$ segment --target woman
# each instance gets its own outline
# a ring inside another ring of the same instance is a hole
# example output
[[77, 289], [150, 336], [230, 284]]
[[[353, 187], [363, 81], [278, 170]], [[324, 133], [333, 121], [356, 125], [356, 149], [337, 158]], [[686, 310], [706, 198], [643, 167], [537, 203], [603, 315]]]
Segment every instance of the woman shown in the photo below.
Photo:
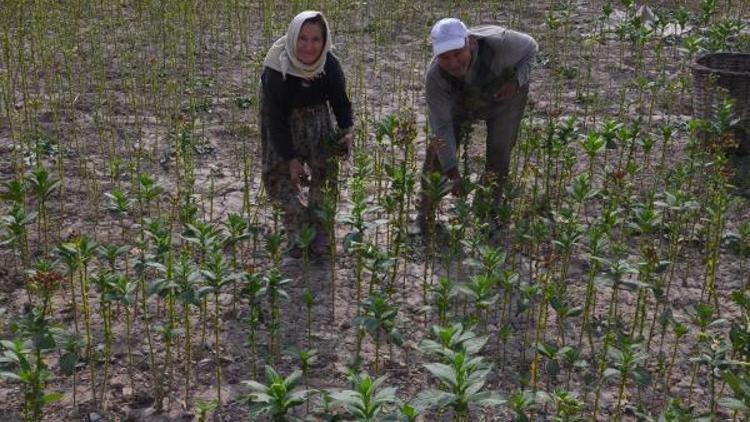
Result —
[[[334, 132], [331, 117], [331, 109], [343, 138], [339, 141], [347, 155], [351, 149], [353, 120], [351, 104], [346, 93], [345, 78], [340, 63], [330, 51], [332, 43], [328, 25], [322, 13], [315, 11], [305, 11], [294, 17], [285, 36], [277, 40], [266, 55], [261, 82], [261, 133], [263, 153], [263, 182], [270, 200], [283, 211], [283, 218], [291, 248], [289, 254], [297, 259], [302, 254], [296, 240], [304, 226], [311, 226], [317, 231], [311, 247], [313, 253], [319, 255], [327, 252], [329, 241], [316, 212], [322, 200], [321, 189], [327, 185], [335, 189], [337, 182], [337, 157], [326, 147]], [[300, 199], [301, 185], [309, 183], [307, 203]]]

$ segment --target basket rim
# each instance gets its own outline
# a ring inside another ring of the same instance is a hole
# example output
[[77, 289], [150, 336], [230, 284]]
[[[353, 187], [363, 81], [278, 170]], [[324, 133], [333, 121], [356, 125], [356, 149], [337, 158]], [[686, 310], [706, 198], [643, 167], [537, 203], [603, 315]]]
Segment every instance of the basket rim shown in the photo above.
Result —
[[695, 59], [691, 65], [691, 69], [695, 72], [708, 72], [726, 75], [750, 77], [750, 70], [746, 71], [741, 71], [721, 69], [711, 68], [699, 62], [708, 57], [714, 56], [733, 57], [739, 56], [747, 59], [750, 64], [750, 53], [724, 52], [717, 52], [715, 53], [709, 53], [703, 54], [695, 58]]

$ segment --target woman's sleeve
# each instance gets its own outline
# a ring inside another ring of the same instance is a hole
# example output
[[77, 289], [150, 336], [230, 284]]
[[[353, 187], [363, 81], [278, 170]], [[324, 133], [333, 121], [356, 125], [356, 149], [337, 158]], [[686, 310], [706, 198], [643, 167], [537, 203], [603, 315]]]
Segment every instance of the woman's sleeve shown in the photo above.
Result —
[[353, 124], [353, 115], [351, 103], [346, 92], [346, 82], [342, 67], [337, 59], [332, 54], [328, 53], [326, 65], [326, 77], [328, 80], [328, 98], [339, 128], [344, 129], [351, 127]]
[[269, 130], [270, 143], [278, 154], [286, 160], [290, 160], [296, 157], [297, 155], [293, 145], [291, 133], [288, 121], [289, 112], [288, 93], [287, 83], [279, 72], [269, 68], [265, 68], [262, 78], [262, 117]]

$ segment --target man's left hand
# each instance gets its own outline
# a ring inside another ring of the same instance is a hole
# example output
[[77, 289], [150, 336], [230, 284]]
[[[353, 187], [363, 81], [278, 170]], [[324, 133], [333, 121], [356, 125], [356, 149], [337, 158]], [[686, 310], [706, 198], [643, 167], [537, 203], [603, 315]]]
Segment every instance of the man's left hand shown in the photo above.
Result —
[[346, 150], [346, 158], [349, 158], [351, 156], [353, 144], [353, 135], [352, 131], [349, 131], [342, 137], [340, 142], [345, 146]]
[[519, 86], [517, 81], [513, 80], [505, 83], [501, 87], [498, 91], [494, 96], [494, 100], [499, 103], [506, 101], [512, 98], [518, 91]]

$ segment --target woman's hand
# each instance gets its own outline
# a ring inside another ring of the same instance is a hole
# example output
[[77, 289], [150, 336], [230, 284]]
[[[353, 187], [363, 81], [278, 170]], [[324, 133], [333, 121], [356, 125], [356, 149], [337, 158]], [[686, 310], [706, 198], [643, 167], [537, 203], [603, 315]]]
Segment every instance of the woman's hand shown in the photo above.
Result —
[[303, 185], [307, 183], [309, 175], [305, 169], [303, 164], [296, 158], [289, 160], [289, 171], [290, 177], [292, 182], [296, 184], [301, 184]]

